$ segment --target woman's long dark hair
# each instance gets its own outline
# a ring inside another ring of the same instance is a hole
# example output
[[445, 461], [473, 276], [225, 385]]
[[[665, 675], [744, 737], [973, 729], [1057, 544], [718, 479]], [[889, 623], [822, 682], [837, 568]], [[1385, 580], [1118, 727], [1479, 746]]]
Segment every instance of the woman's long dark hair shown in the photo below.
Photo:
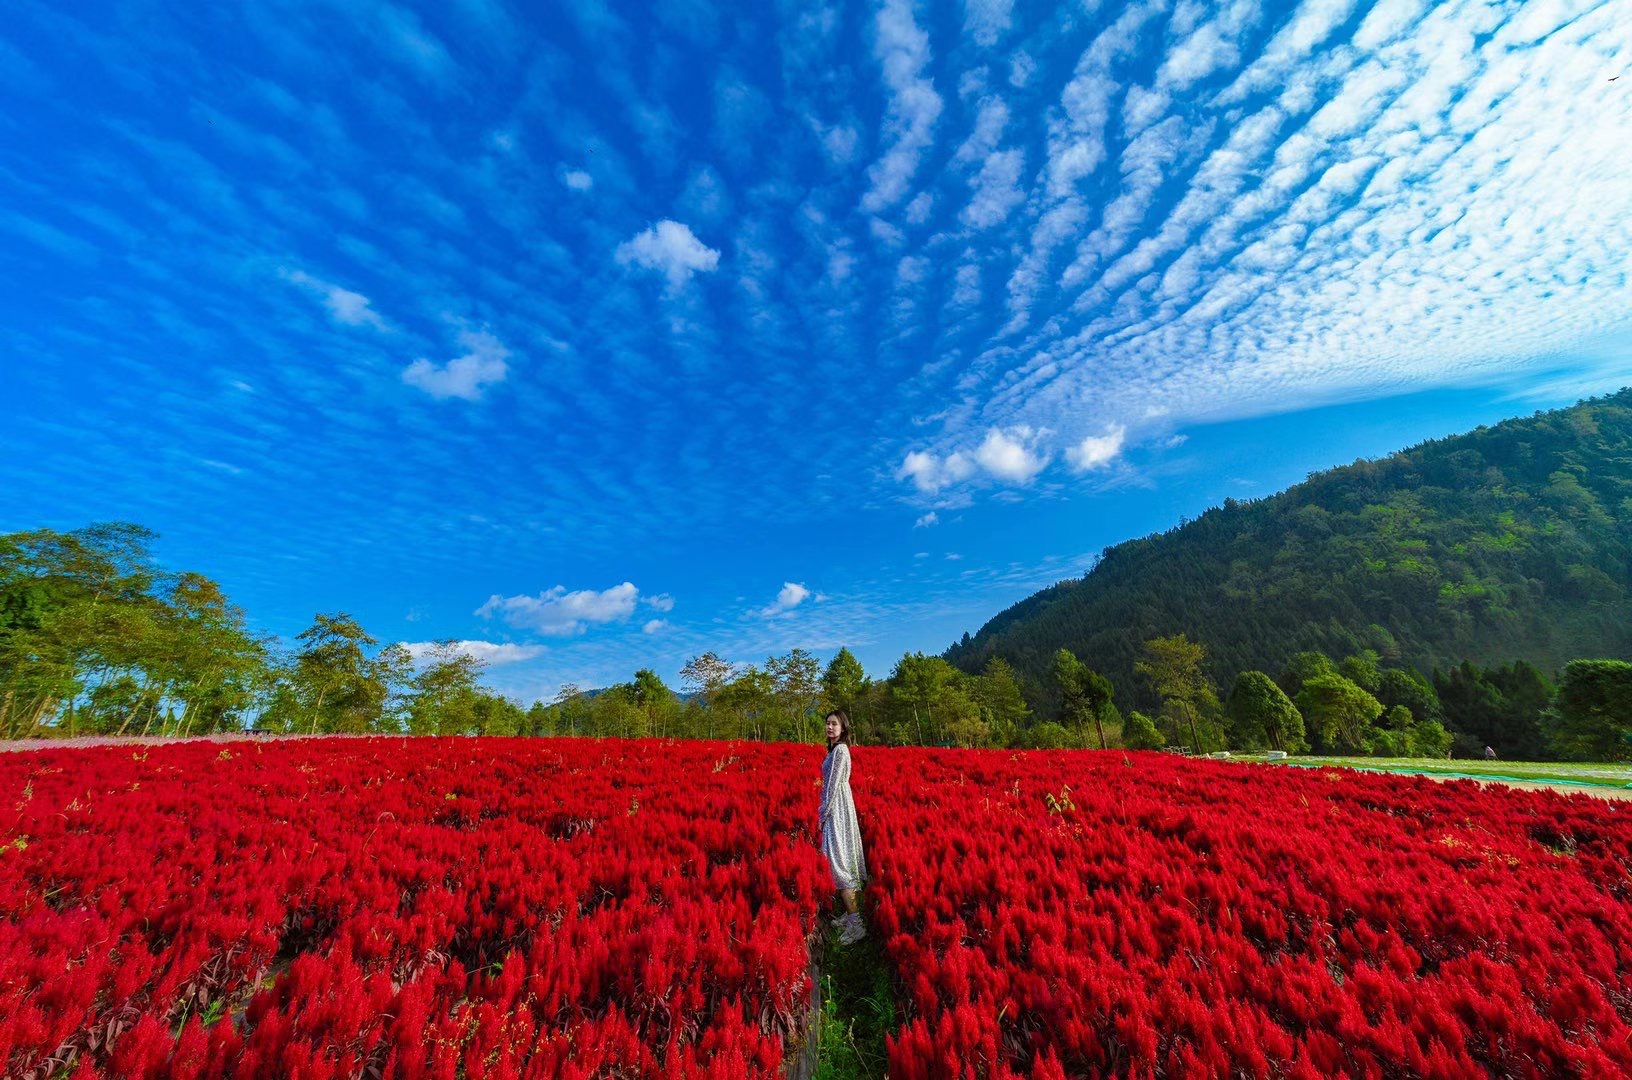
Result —
[[852, 744], [852, 729], [850, 717], [844, 709], [832, 709], [824, 717], [824, 726], [826, 720], [836, 716], [840, 722], [840, 734], [837, 739], [828, 738], [827, 743], [827, 748], [830, 753], [836, 745], [841, 743], [848, 746]]

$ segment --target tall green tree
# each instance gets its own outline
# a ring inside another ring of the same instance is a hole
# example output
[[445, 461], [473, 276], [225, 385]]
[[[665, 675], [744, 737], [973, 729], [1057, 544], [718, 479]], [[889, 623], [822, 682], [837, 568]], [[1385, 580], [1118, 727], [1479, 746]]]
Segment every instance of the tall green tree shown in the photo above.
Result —
[[1081, 740], [1086, 744], [1086, 723], [1091, 720], [1095, 726], [1101, 749], [1108, 749], [1104, 728], [1104, 712], [1113, 700], [1113, 687], [1107, 679], [1088, 668], [1069, 650], [1061, 649], [1055, 653], [1054, 676], [1062, 698], [1062, 717], [1066, 726], [1075, 728]]
[[703, 706], [706, 729], [701, 733], [708, 738], [724, 737], [727, 732], [716, 729], [716, 717], [722, 713], [720, 698], [721, 693], [734, 676], [736, 667], [711, 650], [689, 659], [681, 671], [682, 684]]
[[1339, 674], [1317, 676], [1305, 682], [1297, 698], [1297, 706], [1315, 733], [1323, 748], [1343, 753], [1366, 753], [1370, 751], [1376, 721], [1383, 711], [1381, 704], [1370, 694], [1351, 680]]
[[1615, 660], [1576, 660], [1567, 664], [1557, 692], [1554, 738], [1560, 751], [1568, 757], [1604, 761], [1632, 761], [1632, 663]]
[[1263, 746], [1290, 753], [1298, 753], [1307, 749], [1303, 718], [1294, 704], [1268, 674], [1256, 671], [1247, 671], [1238, 676], [1227, 697], [1225, 707], [1230, 724], [1229, 732], [1232, 744], [1247, 749]]
[[298, 725], [310, 733], [358, 733], [379, 729], [392, 688], [387, 677], [395, 666], [378, 664], [369, 651], [379, 643], [346, 613], [324, 614], [315, 615], [313, 625], [298, 636], [300, 647], [288, 674], [299, 710]]
[[636, 671], [633, 686], [634, 701], [645, 715], [644, 729], [646, 733], [658, 737], [673, 735], [673, 728], [679, 713], [678, 702], [673, 692], [652, 669], [644, 668]]
[[946, 740], [944, 725], [948, 712], [961, 703], [949, 704], [946, 700], [956, 689], [962, 673], [941, 657], [933, 657], [917, 652], [904, 655], [895, 667], [890, 680], [894, 699], [903, 713], [910, 714], [917, 744], [932, 745]]
[[847, 647], [841, 647], [830, 660], [822, 675], [821, 681], [823, 702], [826, 709], [843, 709], [856, 719], [856, 707], [863, 699], [869, 680], [861, 663]]
[[989, 659], [981, 675], [973, 681], [971, 692], [992, 735], [999, 745], [1017, 745], [1031, 716], [1013, 667], [1001, 658], [995, 656]]
[[480, 726], [477, 715], [481, 676], [486, 666], [483, 661], [461, 649], [457, 641], [445, 640], [435, 643], [425, 656], [420, 670], [411, 678], [406, 701], [407, 730], [416, 735], [476, 734]]
[[795, 648], [785, 655], [768, 658], [764, 669], [774, 682], [778, 711], [784, 723], [787, 737], [800, 742], [815, 741], [818, 733], [818, 720], [815, 714], [819, 708], [822, 692], [821, 667], [814, 655], [802, 648]]
[[1216, 693], [1203, 669], [1206, 653], [1205, 647], [1182, 634], [1145, 641], [1143, 658], [1135, 664], [1135, 671], [1143, 676], [1163, 704], [1163, 713], [1180, 729], [1188, 728], [1195, 752], [1206, 752], [1201, 730], [1203, 726], [1216, 727], [1216, 719], [1220, 709]]

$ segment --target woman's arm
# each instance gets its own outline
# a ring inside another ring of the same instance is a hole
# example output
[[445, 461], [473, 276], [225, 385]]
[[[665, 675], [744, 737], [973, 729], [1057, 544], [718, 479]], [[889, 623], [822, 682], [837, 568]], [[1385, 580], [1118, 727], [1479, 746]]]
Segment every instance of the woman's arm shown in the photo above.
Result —
[[851, 759], [848, 745], [841, 743], [835, 747], [833, 752], [834, 756], [829, 779], [829, 788], [836, 788], [842, 784], [848, 784], [851, 772]]

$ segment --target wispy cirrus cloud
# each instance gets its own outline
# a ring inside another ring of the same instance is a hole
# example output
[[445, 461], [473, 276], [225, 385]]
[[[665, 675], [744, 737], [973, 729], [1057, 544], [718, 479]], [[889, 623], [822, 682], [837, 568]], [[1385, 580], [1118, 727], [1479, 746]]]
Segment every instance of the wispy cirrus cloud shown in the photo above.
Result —
[[369, 297], [315, 277], [301, 270], [285, 268], [279, 272], [283, 278], [321, 301], [335, 321], [348, 326], [367, 326], [379, 330], [389, 329], [385, 319], [373, 309]]
[[525, 645], [509, 643], [497, 643], [480, 640], [458, 640], [446, 642], [405, 642], [403, 646], [416, 663], [423, 663], [435, 652], [447, 644], [456, 653], [470, 657], [488, 666], [499, 666], [521, 663], [537, 659], [547, 651], [543, 645]]

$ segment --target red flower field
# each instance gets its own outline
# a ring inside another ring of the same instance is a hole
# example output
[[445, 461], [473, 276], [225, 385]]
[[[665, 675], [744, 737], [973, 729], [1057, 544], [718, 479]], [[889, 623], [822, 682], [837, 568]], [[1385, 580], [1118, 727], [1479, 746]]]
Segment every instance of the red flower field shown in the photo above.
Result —
[[817, 750], [805, 747], [522, 740], [410, 740], [385, 738], [131, 747], [0, 755], [0, 843], [0, 1059], [7, 1075], [53, 1076], [65, 1063], [115, 1076], [740, 1076], [775, 1074], [809, 991], [807, 939], [829, 881], [813, 842]]
[[[375, 738], [67, 749], [0, 755], [0, 1065], [6, 1076], [775, 1076], [809, 1001], [809, 944], [831, 887], [814, 839], [820, 748], [719, 743]], [[905, 1009], [904, 1026], [890, 1043], [891, 1075], [906, 1078], [1097, 1075], [1605, 1075], [1632, 1072], [1632, 834], [1621, 804], [1371, 775], [1228, 765], [1123, 753], [887, 750], [861, 747], [852, 778], [874, 875], [867, 898]]]

